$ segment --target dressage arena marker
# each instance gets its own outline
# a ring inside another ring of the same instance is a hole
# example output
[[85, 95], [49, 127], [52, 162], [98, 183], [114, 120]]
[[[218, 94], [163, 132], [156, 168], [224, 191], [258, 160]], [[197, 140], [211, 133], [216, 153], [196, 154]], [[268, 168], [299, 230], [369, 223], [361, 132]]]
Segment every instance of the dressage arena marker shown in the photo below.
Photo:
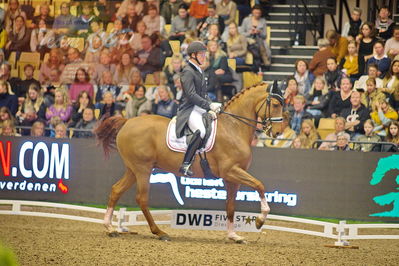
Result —
[[[358, 247], [350, 246], [348, 240], [369, 239], [399, 239], [399, 235], [368, 235], [358, 234], [359, 229], [399, 229], [399, 224], [347, 224], [343, 220], [338, 224], [313, 220], [308, 219], [274, 215], [269, 214], [267, 220], [274, 220], [298, 223], [322, 226], [323, 232], [286, 227], [269, 225], [263, 225], [262, 229], [296, 233], [335, 239], [334, 245], [326, 245], [326, 247], [335, 247], [356, 248]], [[48, 202], [13, 200], [0, 200], [0, 207], [3, 205], [11, 205], [11, 210], [5, 210], [4, 206], [0, 210], [0, 214], [32, 216], [40, 217], [55, 218], [96, 223], [102, 224], [104, 219], [99, 219], [74, 215], [67, 215], [63, 214], [33, 211], [25, 211], [21, 209], [24, 206], [46, 207], [104, 214], [106, 209], [81, 206]], [[114, 211], [114, 219], [112, 224], [117, 227], [118, 232], [126, 234], [136, 234], [136, 232], [131, 233], [127, 230], [127, 226], [147, 225], [147, 221], [137, 219], [142, 216], [141, 211], [126, 211], [126, 208], [120, 208], [120, 211]], [[156, 216], [169, 217], [165, 219], [156, 220], [157, 224], [170, 225], [172, 212], [171, 210], [158, 210], [153, 212]]]

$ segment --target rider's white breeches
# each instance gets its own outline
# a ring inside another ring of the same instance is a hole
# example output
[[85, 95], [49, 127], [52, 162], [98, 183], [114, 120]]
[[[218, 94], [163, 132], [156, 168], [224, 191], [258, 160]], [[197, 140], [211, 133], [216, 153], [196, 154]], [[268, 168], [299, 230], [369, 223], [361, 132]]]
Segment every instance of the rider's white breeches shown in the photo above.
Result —
[[198, 130], [200, 130], [200, 135], [202, 139], [205, 137], [206, 132], [205, 127], [203, 123], [202, 116], [206, 111], [206, 110], [197, 106], [194, 106], [194, 108], [190, 115], [188, 123], [189, 128], [194, 132]]

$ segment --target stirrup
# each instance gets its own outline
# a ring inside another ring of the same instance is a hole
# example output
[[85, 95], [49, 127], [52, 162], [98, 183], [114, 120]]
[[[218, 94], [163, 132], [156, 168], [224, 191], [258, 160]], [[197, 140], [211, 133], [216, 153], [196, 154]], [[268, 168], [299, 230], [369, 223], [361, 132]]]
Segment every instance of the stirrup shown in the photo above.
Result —
[[187, 163], [183, 163], [180, 168], [179, 171], [179, 172], [185, 176], [187, 176], [191, 177], [193, 174], [193, 173], [190, 168], [191, 166], [191, 164]]

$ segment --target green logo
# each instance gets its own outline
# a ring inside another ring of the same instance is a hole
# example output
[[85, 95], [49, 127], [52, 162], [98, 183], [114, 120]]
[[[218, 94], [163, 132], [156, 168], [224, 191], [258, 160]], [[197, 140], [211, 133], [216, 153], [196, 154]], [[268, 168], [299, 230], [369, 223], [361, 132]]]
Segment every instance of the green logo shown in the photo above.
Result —
[[[391, 170], [395, 170], [395, 169], [399, 170], [399, 155], [393, 155], [388, 157], [380, 159], [376, 169], [372, 175], [372, 178], [370, 182], [371, 185], [376, 185], [380, 183], [387, 172]], [[379, 213], [370, 214], [370, 216], [381, 217], [399, 217], [399, 192], [391, 192], [384, 195], [377, 196], [373, 198], [374, 202], [381, 206], [393, 204], [393, 210]], [[395, 180], [399, 186], [399, 174]], [[395, 189], [399, 190], [399, 188]]]

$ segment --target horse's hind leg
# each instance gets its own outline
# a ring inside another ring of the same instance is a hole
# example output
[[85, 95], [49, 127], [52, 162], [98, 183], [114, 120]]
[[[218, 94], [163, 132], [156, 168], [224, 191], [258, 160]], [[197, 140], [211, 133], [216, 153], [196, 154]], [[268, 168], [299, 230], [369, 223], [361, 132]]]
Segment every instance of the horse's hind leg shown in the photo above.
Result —
[[136, 177], [130, 169], [126, 168], [126, 170], [122, 178], [112, 186], [112, 189], [110, 194], [108, 203], [107, 210], [104, 217], [104, 225], [107, 230], [108, 234], [115, 234], [116, 230], [113, 228], [112, 223], [113, 212], [116, 204], [124, 192], [128, 190], [136, 181]]
[[234, 232], [234, 221], [235, 205], [235, 201], [238, 189], [239, 189], [239, 185], [230, 182], [225, 180], [225, 184], [227, 192], [226, 211], [228, 220], [227, 223], [227, 237], [231, 240], [235, 241], [237, 243], [244, 243], [245, 239]]

